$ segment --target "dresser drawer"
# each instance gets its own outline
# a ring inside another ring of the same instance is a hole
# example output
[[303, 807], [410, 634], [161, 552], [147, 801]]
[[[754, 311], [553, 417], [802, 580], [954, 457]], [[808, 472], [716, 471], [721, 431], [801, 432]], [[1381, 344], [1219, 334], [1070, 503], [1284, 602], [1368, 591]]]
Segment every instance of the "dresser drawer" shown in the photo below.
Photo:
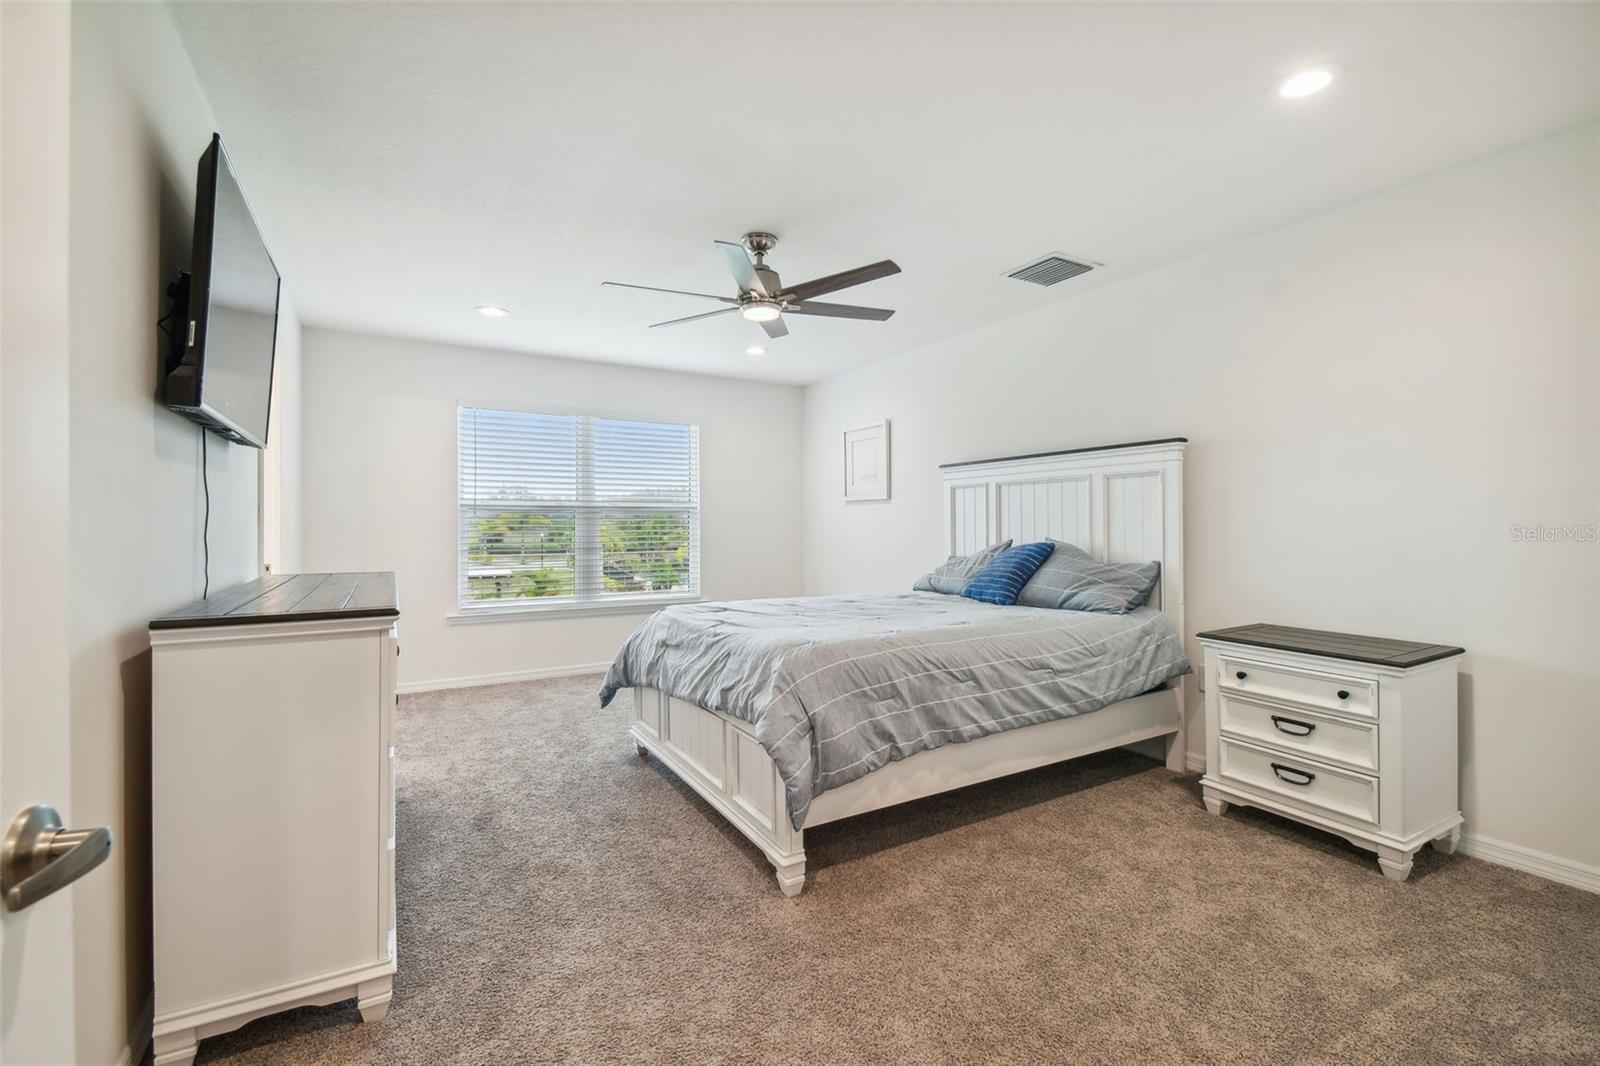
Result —
[[1311, 760], [1259, 748], [1224, 737], [1219, 737], [1220, 777], [1287, 799], [1305, 807], [1322, 810], [1341, 818], [1373, 824], [1378, 822], [1378, 791], [1376, 778], [1334, 768]]
[[1220, 732], [1258, 745], [1367, 772], [1378, 772], [1378, 728], [1376, 723], [1335, 717], [1301, 709], [1269, 704], [1233, 695], [1220, 695]]
[[1377, 682], [1371, 679], [1271, 664], [1232, 655], [1222, 655], [1218, 657], [1220, 687], [1224, 692], [1267, 699], [1283, 699], [1313, 707], [1351, 714], [1376, 717], [1378, 710]]

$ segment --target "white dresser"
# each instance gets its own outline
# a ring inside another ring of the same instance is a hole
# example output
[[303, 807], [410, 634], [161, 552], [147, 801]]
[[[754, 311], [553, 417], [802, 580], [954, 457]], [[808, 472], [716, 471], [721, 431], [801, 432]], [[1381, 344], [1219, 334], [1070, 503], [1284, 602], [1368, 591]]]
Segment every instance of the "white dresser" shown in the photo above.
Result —
[[1401, 882], [1410, 875], [1414, 854], [1427, 842], [1452, 853], [1459, 839], [1457, 673], [1462, 648], [1258, 624], [1196, 634], [1205, 652], [1206, 768], [1201, 784], [1207, 810], [1221, 816], [1230, 802], [1255, 806], [1332, 832], [1376, 853], [1384, 875]]
[[395, 703], [398, 610], [393, 574], [273, 575], [217, 594], [150, 624], [153, 657], [152, 782], [155, 1061], [160, 1066], [193, 1062], [199, 1040], [288, 1007], [357, 998], [364, 1020], [377, 1021], [387, 1013], [395, 964], [393, 714]]

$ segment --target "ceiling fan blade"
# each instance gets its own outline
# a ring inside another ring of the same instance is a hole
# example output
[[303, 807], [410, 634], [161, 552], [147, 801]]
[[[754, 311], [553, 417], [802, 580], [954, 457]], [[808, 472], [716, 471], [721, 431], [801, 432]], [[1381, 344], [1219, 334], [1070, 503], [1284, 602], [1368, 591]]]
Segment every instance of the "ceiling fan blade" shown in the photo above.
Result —
[[803, 302], [810, 298], [851, 287], [899, 273], [901, 269], [891, 259], [878, 262], [789, 287], [780, 297], [791, 301]]
[[789, 332], [781, 317], [770, 321], [764, 321], [759, 323], [769, 338], [775, 339], [787, 336]]
[[649, 328], [655, 328], [686, 323], [736, 312], [738, 307], [729, 307], [699, 314], [652, 324]]
[[737, 302], [735, 299], [711, 294], [700, 293], [610, 281], [602, 282], [602, 286], [617, 287], [648, 291], [683, 295], [715, 300], [720, 302], [732, 304]]
[[896, 311], [888, 309], [809, 301], [803, 304], [791, 305], [784, 307], [784, 313], [851, 319], [883, 321], [891, 317]]
[[742, 245], [716, 240], [715, 244], [722, 255], [741, 292], [755, 291], [763, 296], [767, 295], [763, 282], [757, 274], [749, 257]]

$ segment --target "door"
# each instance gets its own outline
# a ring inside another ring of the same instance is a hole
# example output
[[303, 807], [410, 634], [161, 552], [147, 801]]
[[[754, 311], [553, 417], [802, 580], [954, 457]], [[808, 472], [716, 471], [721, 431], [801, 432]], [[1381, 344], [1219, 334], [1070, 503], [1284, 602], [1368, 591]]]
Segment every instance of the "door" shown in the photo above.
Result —
[[[27, 806], [50, 803], [69, 819], [70, 760], [67, 592], [67, 432], [67, 255], [70, 5], [0, 4], [0, 832]], [[70, 886], [20, 911], [0, 910], [0, 1064], [69, 1063], [75, 1058], [73, 990], [72, 895]]]

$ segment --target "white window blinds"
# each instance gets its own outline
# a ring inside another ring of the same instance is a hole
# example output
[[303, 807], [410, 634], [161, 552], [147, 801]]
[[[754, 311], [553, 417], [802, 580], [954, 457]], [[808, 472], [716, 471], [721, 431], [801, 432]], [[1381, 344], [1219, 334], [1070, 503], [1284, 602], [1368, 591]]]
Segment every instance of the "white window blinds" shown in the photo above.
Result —
[[459, 604], [464, 610], [541, 604], [606, 604], [699, 594], [699, 537], [698, 426], [462, 407], [458, 409]]

